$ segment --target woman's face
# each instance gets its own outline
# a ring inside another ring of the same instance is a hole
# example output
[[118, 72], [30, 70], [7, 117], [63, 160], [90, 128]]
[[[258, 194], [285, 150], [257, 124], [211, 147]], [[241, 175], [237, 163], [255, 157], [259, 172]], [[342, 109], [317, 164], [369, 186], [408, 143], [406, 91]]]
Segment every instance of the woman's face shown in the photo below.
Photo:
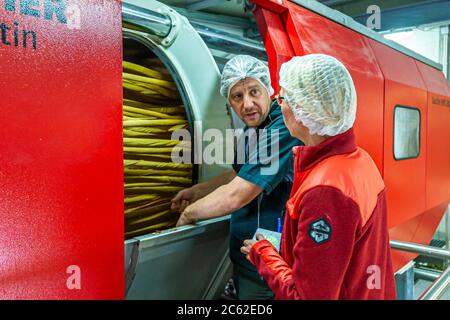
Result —
[[[284, 121], [291, 135], [292, 136], [304, 141], [309, 134], [309, 130], [304, 126], [300, 122], [296, 121], [295, 117], [290, 107], [286, 101], [287, 100], [283, 99], [281, 105], [281, 110], [283, 115]], [[284, 92], [283, 88], [281, 88], [280, 91], [279, 96], [283, 96]]]

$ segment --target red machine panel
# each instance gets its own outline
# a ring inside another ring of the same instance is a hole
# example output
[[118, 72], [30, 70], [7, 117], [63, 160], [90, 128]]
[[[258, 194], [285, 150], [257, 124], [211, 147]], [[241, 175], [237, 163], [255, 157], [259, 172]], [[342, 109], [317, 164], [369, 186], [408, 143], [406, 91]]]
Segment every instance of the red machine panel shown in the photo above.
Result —
[[0, 48], [1, 65], [0, 70], [0, 182], [0, 241], [2, 248], [0, 259], [0, 299], [120, 299], [124, 297], [123, 252], [123, 181], [121, 109], [122, 100], [121, 69], [121, 6], [119, 1], [16, 1], [1, 1], [0, 6], [3, 33]]
[[286, 29], [293, 44], [296, 55], [301, 55], [315, 53], [322, 53], [334, 56], [346, 66], [353, 78], [357, 93], [358, 110], [354, 127], [359, 145], [369, 152], [381, 172], [382, 164], [383, 124], [383, 110], [379, 107], [383, 102], [383, 77], [371, 48], [364, 37], [353, 31], [293, 3], [289, 2], [287, 6], [290, 12], [284, 14]]
[[432, 208], [449, 202], [450, 198], [450, 148], [444, 146], [450, 139], [450, 89], [444, 76], [443, 73], [420, 62], [416, 62], [428, 90], [427, 104], [428, 109], [427, 154], [426, 175], [427, 173], [426, 196], [426, 204], [427, 208]]
[[257, 24], [264, 43], [269, 60], [272, 86], [275, 94], [278, 94], [280, 88], [278, 82], [279, 74], [279, 70], [282, 64], [290, 59], [295, 54], [289, 38], [284, 29], [283, 21], [280, 15], [275, 13], [261, 8], [257, 8], [254, 13]]
[[[430, 155], [428, 145], [428, 123], [429, 110], [427, 106], [427, 88], [415, 60], [372, 40], [371, 44], [377, 57], [380, 66], [385, 77], [385, 121], [384, 178], [387, 188], [390, 213], [389, 217], [390, 235], [392, 239], [406, 241], [428, 245], [438, 225], [444, 211], [445, 207], [434, 209], [427, 206], [426, 201], [427, 192], [426, 187], [427, 183], [426, 162]], [[397, 105], [414, 108], [420, 111], [420, 152], [418, 157], [404, 160], [395, 160], [394, 155], [394, 110]], [[393, 251], [393, 262], [396, 269], [401, 267], [417, 255]]]
[[[315, 53], [322, 53], [334, 56], [342, 62], [349, 70], [354, 80], [358, 99], [358, 108], [355, 129], [359, 145], [369, 152], [382, 173], [383, 153], [383, 109], [379, 107], [383, 102], [383, 78], [371, 48], [363, 37], [357, 33], [295, 4], [285, 1], [285, 10], [282, 15], [285, 27], [284, 36], [288, 36], [294, 51], [294, 55], [301, 55]], [[269, 64], [272, 70], [276, 68], [276, 79], [272, 78], [273, 83], [278, 83], [278, 72], [280, 65], [276, 56], [268, 48]], [[265, 25], [271, 26], [271, 21], [266, 19], [264, 23], [257, 23], [261, 31]], [[255, 1], [265, 6], [267, 1]], [[259, 11], [268, 11], [259, 7]], [[263, 39], [268, 49], [266, 38]], [[276, 29], [280, 33], [280, 28]], [[262, 14], [258, 12], [259, 17]]]
[[[425, 168], [427, 145], [427, 108], [426, 101], [427, 93], [425, 85], [413, 59], [373, 40], [369, 40], [385, 78], [385, 108], [384, 131], [384, 179], [387, 186], [387, 192], [390, 214], [389, 223], [390, 227], [395, 226], [425, 211]], [[420, 111], [420, 152], [417, 158], [398, 160], [394, 159], [394, 110], [396, 106], [401, 106], [414, 108]]]

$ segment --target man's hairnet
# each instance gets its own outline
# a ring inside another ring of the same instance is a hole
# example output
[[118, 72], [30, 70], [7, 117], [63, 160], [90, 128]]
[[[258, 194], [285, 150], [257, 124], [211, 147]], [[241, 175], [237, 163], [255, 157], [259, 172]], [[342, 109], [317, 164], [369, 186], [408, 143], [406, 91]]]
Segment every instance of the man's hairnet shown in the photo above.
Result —
[[220, 93], [228, 100], [230, 91], [233, 86], [241, 80], [248, 78], [252, 78], [258, 80], [266, 89], [270, 97], [274, 93], [271, 84], [269, 69], [263, 62], [249, 55], [237, 55], [228, 61], [225, 65], [222, 72]]
[[280, 85], [284, 91], [283, 95], [294, 114], [296, 120], [300, 122], [309, 129], [310, 134], [317, 134], [323, 136], [334, 136], [343, 132], [352, 127], [355, 120], [356, 112], [356, 92], [352, 78], [348, 71], [342, 63], [335, 58], [324, 54], [312, 54], [299, 57], [293, 57], [290, 61], [283, 64], [280, 70]]

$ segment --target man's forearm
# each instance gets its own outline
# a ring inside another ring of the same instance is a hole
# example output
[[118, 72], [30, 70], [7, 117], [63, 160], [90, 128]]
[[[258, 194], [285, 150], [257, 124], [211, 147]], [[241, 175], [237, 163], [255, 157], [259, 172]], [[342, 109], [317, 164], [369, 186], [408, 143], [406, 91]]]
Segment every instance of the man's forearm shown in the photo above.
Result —
[[191, 218], [196, 220], [200, 219], [202, 220], [214, 218], [226, 215], [234, 211], [235, 206], [237, 205], [233, 205], [232, 201], [226, 193], [223, 186], [221, 186], [204, 197], [198, 200], [189, 206], [186, 210], [188, 211], [187, 213]]
[[205, 182], [196, 185], [192, 187], [196, 199], [200, 199], [204, 197], [212, 192], [221, 186], [229, 183], [236, 175], [235, 171], [233, 170], [229, 170], [214, 178]]
[[255, 185], [244, 180], [239, 177], [235, 177], [230, 183], [221, 186], [206, 196], [188, 206], [183, 214], [186, 215], [189, 220], [209, 219], [226, 215], [231, 213], [246, 205], [257, 196], [263, 190]]

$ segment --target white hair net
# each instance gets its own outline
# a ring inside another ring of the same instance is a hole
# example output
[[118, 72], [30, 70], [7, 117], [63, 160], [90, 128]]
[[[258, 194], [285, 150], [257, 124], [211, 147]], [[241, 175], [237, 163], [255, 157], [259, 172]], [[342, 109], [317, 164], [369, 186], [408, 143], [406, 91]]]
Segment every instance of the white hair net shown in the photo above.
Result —
[[222, 72], [220, 93], [228, 100], [230, 91], [233, 86], [240, 81], [246, 78], [252, 78], [258, 80], [266, 89], [270, 97], [274, 92], [271, 86], [270, 74], [267, 66], [261, 61], [249, 55], [237, 55], [228, 61], [225, 65]]
[[299, 57], [293, 57], [290, 61], [283, 64], [280, 70], [280, 85], [284, 91], [283, 96], [293, 112], [296, 120], [300, 122], [309, 129], [310, 134], [317, 134], [323, 136], [334, 136], [346, 131], [352, 127], [355, 120], [356, 112], [356, 92], [352, 78], [348, 71], [342, 63], [335, 58], [324, 54], [312, 54]]

